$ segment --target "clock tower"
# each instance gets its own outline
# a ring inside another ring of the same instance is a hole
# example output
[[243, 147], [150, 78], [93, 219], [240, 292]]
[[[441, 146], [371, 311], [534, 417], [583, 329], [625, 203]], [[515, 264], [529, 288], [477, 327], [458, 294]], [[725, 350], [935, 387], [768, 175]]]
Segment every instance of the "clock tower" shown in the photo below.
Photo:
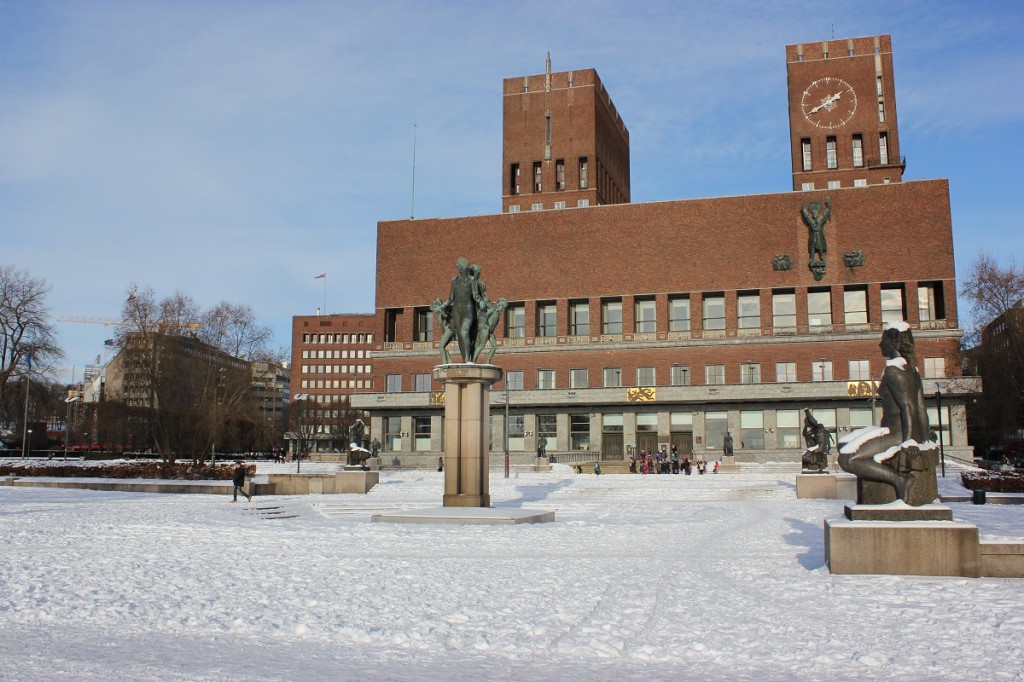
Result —
[[894, 88], [891, 35], [877, 36], [790, 45], [786, 47], [793, 178], [793, 190], [823, 190], [901, 182], [905, 163], [900, 153]]

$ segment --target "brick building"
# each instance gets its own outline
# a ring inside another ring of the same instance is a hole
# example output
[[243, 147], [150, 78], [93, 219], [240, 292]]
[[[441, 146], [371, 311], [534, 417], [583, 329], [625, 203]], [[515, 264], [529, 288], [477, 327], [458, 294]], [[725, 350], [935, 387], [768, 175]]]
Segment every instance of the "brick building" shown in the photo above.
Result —
[[[559, 461], [626, 458], [632, 451], [674, 445], [698, 459], [719, 456], [726, 431], [732, 433], [739, 461], [799, 459], [802, 410], [808, 407], [837, 436], [873, 422], [873, 385], [885, 366], [878, 345], [883, 322], [907, 319], [915, 331], [919, 364], [927, 386], [957, 371], [958, 328], [948, 184], [945, 180], [902, 182], [903, 165], [877, 160], [883, 138], [891, 159], [899, 158], [889, 36], [787, 47], [794, 187], [798, 192], [636, 204], [629, 203], [628, 134], [593, 70], [506, 79], [503, 214], [456, 218], [381, 222], [378, 226], [375, 373], [379, 383], [374, 393], [355, 396], [354, 406], [372, 411], [372, 434], [384, 444], [385, 462], [427, 466], [442, 452], [442, 392], [431, 379], [441, 330], [428, 305], [447, 295], [456, 257], [463, 255], [479, 265], [490, 296], [510, 301], [494, 360], [506, 373], [492, 394], [491, 449], [500, 453], [507, 438], [513, 460], [532, 461], [540, 436]], [[944, 389], [941, 422], [946, 446], [965, 455], [964, 400], [977, 386], [961, 379]], [[530, 184], [515, 184], [527, 167]], [[933, 424], [939, 425], [937, 408], [929, 402]], [[585, 184], [580, 158], [588, 164]]]
[[327, 314], [308, 316], [294, 316], [292, 326], [290, 381], [291, 397], [304, 396], [320, 414], [316, 415], [325, 432], [315, 445], [315, 451], [340, 449], [347, 444], [347, 434], [332, 434], [331, 420], [337, 420], [339, 410], [352, 393], [375, 390], [373, 362], [370, 357], [376, 345], [377, 320], [374, 314]]

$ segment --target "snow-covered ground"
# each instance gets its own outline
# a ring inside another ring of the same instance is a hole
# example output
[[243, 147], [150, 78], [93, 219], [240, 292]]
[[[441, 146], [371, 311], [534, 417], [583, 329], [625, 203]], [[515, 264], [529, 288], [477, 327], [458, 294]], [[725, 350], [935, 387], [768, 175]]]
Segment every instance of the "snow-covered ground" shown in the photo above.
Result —
[[[7, 680], [567, 680], [1024, 680], [1024, 580], [831, 575], [824, 565], [822, 519], [842, 517], [843, 501], [795, 499], [795, 475], [766, 466], [735, 475], [675, 476], [577, 475], [560, 465], [551, 473], [492, 474], [491, 491], [494, 505], [555, 509], [556, 523], [513, 526], [436, 526], [370, 523], [374, 511], [440, 505], [444, 482], [437, 472], [386, 472], [370, 495], [270, 497], [232, 504], [224, 496], [139, 494], [0, 486], [0, 679]], [[1024, 537], [1024, 506], [953, 504], [954, 517], [978, 524], [985, 536]], [[946, 493], [958, 490], [956, 471], [939, 484]]]

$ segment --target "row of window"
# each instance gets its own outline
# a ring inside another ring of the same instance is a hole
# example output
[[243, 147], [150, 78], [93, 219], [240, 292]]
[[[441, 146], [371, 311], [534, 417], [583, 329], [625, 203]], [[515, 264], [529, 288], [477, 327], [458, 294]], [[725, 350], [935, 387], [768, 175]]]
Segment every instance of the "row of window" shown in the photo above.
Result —
[[329, 374], [333, 373], [368, 374], [372, 373], [372, 365], [317, 365], [303, 364], [301, 367], [301, 374]]
[[302, 338], [302, 344], [373, 344], [373, 333], [359, 334], [329, 334], [303, 333]]
[[[772, 410], [775, 425], [766, 428], [765, 412], [761, 410], [740, 410], [739, 415], [739, 433], [734, 435], [734, 441], [740, 450], [761, 450], [766, 448], [766, 437], [770, 434], [773, 448], [794, 449], [805, 447], [802, 435], [803, 415], [800, 409]], [[605, 452], [621, 451], [625, 416], [621, 413], [606, 413], [601, 415], [569, 414], [568, 448], [575, 451], [592, 449], [591, 420], [596, 420], [603, 442], [593, 444]], [[526, 424], [526, 416], [521, 414], [508, 415], [505, 432], [501, 432], [499, 415], [490, 415], [490, 442], [492, 450], [503, 450], [506, 434], [509, 451], [526, 451], [528, 446]], [[814, 416], [838, 442], [839, 430], [850, 431], [874, 424], [876, 417], [871, 407], [853, 407], [848, 409], [848, 425], [837, 426], [837, 411], [832, 408], [814, 408]], [[721, 451], [726, 433], [730, 432], [729, 413], [725, 411], [705, 411], [703, 415], [703, 441], [705, 450]], [[416, 416], [412, 418], [411, 450], [424, 452], [431, 451], [432, 422], [430, 416]], [[384, 451], [398, 452], [404, 449], [403, 437], [411, 435], [401, 431], [401, 417], [383, 417]], [[662, 440], [658, 432], [658, 413], [635, 413], [637, 441]], [[673, 412], [669, 414], [670, 432], [665, 440], [675, 441], [674, 435], [688, 435], [691, 446], [695, 412]], [[536, 414], [536, 439], [545, 437], [551, 450], [559, 434], [556, 414]], [[951, 412], [948, 406], [943, 408], [941, 422], [938, 408], [927, 407], [929, 425], [938, 432], [941, 423], [943, 442], [952, 445]]]
[[[849, 360], [846, 381], [866, 381], [881, 375], [881, 367], [872, 375], [870, 360]], [[809, 374], [813, 382], [834, 381], [833, 362], [825, 358], [810, 363]], [[740, 384], [758, 384], [763, 382], [761, 363], [748, 362], [739, 364]], [[775, 383], [794, 383], [798, 381], [797, 362], [776, 362], [775, 367]], [[925, 357], [924, 362], [924, 378], [944, 378], [946, 374], [945, 357]], [[669, 386], [691, 386], [691, 368], [685, 365], [672, 365], [669, 371]], [[568, 389], [585, 389], [591, 387], [589, 370], [585, 368], [569, 369], [568, 378]], [[725, 364], [710, 364], [704, 366], [704, 385], [725, 385]], [[636, 367], [636, 386], [643, 387], [658, 386], [657, 367]], [[558, 388], [556, 370], [550, 369], [537, 369], [535, 388], [541, 390]], [[603, 388], [624, 387], [622, 369], [618, 367], [609, 367], [602, 370]], [[505, 381], [509, 390], [524, 390], [524, 370], [508, 370], [505, 375]], [[435, 390], [431, 374], [413, 374], [412, 378], [413, 386], [412, 390], [422, 392]], [[386, 392], [401, 392], [403, 388], [402, 375], [394, 374], [386, 376]]]
[[[827, 180], [825, 188], [830, 189], [839, 189], [843, 186], [840, 180]], [[801, 183], [801, 191], [813, 191], [817, 189], [815, 182], [810, 181]], [[867, 187], [868, 183], [867, 179], [859, 178], [853, 180], [852, 187]], [[887, 177], [883, 179], [883, 184], [890, 184], [890, 179]]]
[[[544, 202], [531, 203], [530, 211], [538, 211], [545, 210]], [[567, 208], [565, 201], [556, 201], [552, 203], [552, 208], [557, 210]], [[583, 208], [588, 207], [590, 203], [589, 199], [578, 199], [575, 207]], [[507, 212], [516, 213], [520, 212], [520, 205], [510, 205]]]
[[[855, 168], [863, 168], [866, 164], [871, 167], [889, 165], [889, 144], [887, 131], [879, 133], [877, 150], [878, 154], [877, 158], [866, 159], [864, 152], [864, 143], [862, 134], [853, 134], [850, 140], [852, 165]], [[830, 170], [839, 168], [837, 141], [837, 136], [826, 136], [826, 142], [825, 167]], [[814, 170], [811, 138], [801, 138], [802, 171], [809, 172]]]
[[[826, 288], [806, 291], [805, 298], [807, 313], [806, 324], [811, 327], [827, 327], [833, 324], [832, 289]], [[917, 288], [918, 319], [923, 322], [945, 319], [942, 282], [921, 283]], [[797, 328], [797, 294], [792, 290], [778, 290], [771, 294], [771, 327], [777, 329]], [[760, 291], [744, 291], [737, 295], [736, 329], [760, 329], [763, 325]], [[845, 325], [867, 324], [869, 320], [868, 292], [864, 287], [843, 289], [841, 293]], [[907, 319], [903, 284], [882, 286], [879, 303], [882, 322], [897, 322]], [[727, 324], [724, 292], [702, 293], [701, 323], [704, 330], [725, 330]], [[669, 295], [667, 304], [668, 332], [687, 332], [691, 330], [691, 303], [689, 295]], [[589, 336], [599, 328], [591, 324], [591, 306], [589, 300], [575, 300], [568, 304], [568, 335], [573, 336]], [[652, 333], [657, 331], [658, 307], [655, 298], [635, 298], [633, 333]], [[624, 334], [622, 299], [601, 299], [600, 333], [606, 335]], [[558, 335], [557, 305], [553, 302], [537, 303], [534, 332], [537, 337], [553, 337]], [[510, 304], [506, 310], [504, 334], [506, 338], [522, 338], [527, 336], [526, 305], [520, 302]], [[434, 340], [434, 313], [428, 308], [416, 308], [414, 323], [414, 341], [425, 342]]]
[[[589, 166], [588, 157], [579, 157], [577, 163], [578, 189], [589, 189]], [[567, 190], [566, 171], [565, 159], [556, 159], [555, 164], [555, 191], [563, 191]], [[541, 193], [543, 189], [543, 161], [534, 161], [533, 168], [531, 185], [533, 193]], [[510, 181], [509, 194], [514, 196], [521, 194], [520, 179], [521, 168], [519, 163], [512, 163], [510, 167]], [[547, 143], [550, 148], [550, 115], [547, 119]]]
[[348, 380], [344, 379], [336, 380], [319, 380], [305, 379], [301, 380], [301, 388], [306, 389], [373, 389], [373, 379], [367, 378], [368, 379]]
[[304, 349], [302, 352], [302, 359], [361, 359], [368, 356], [368, 352], [362, 349], [356, 350], [312, 350]]

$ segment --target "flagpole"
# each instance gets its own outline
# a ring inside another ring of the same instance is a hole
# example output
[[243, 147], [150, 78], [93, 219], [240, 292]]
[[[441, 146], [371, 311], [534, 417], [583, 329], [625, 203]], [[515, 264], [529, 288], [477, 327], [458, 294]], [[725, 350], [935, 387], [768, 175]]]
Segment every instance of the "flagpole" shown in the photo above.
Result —
[[29, 393], [31, 382], [31, 360], [32, 352], [30, 347], [27, 356], [27, 367], [25, 375], [26, 379], [26, 386], [23, 429], [22, 459], [26, 458], [26, 450], [31, 451], [28, 441], [28, 427], [29, 405]]
[[323, 310], [325, 316], [327, 314], [326, 303], [327, 283], [327, 279], [326, 274], [323, 278], [324, 282], [323, 305]]

